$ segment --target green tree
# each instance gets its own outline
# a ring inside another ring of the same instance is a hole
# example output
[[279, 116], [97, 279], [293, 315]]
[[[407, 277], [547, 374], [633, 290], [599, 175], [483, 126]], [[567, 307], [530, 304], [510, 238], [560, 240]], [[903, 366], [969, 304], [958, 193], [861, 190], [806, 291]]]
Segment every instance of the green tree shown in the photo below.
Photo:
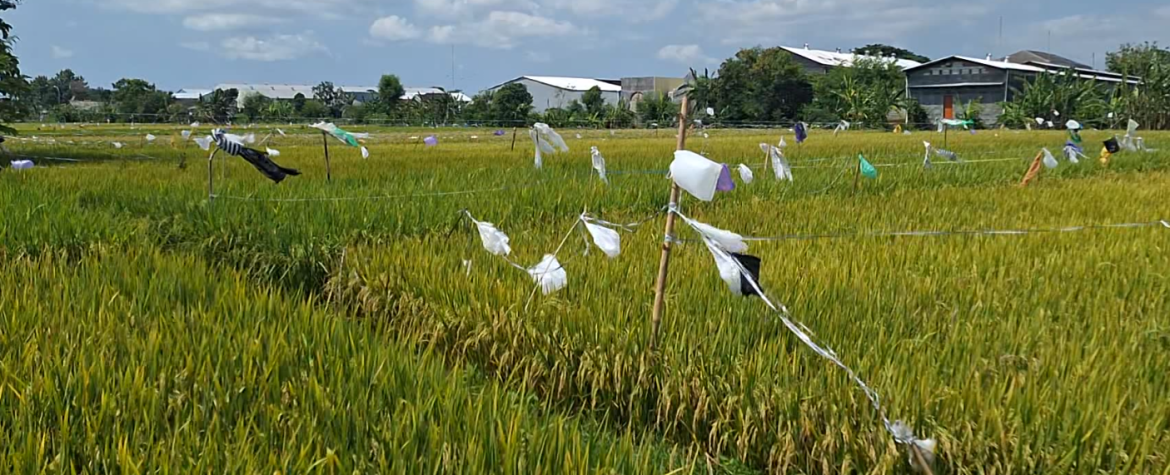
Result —
[[295, 114], [300, 114], [307, 100], [305, 96], [301, 93], [297, 93], [292, 100], [292, 104], [293, 108]]
[[1040, 74], [1026, 82], [1021, 90], [1017, 90], [1013, 101], [1003, 104], [1004, 111], [999, 120], [1000, 124], [1012, 127], [1023, 127], [1025, 123], [1040, 118], [1060, 124], [1067, 119], [1076, 119], [1086, 126], [1104, 126], [1109, 105], [1102, 85], [1091, 79], [1082, 79], [1070, 73], [1066, 72], [1057, 74], [1052, 73]]
[[679, 107], [674, 104], [669, 97], [664, 94], [658, 93], [653, 93], [643, 96], [643, 100], [637, 104], [637, 114], [644, 127], [651, 127], [653, 123], [661, 127], [669, 127], [676, 119], [679, 112]]
[[464, 120], [471, 122], [484, 123], [492, 120], [492, 106], [493, 94], [489, 92], [483, 92], [472, 98], [472, 102], [464, 107], [462, 113]]
[[398, 107], [401, 101], [401, 97], [405, 94], [405, 90], [399, 78], [395, 75], [383, 75], [380, 79], [378, 87], [378, 101], [379, 107], [385, 114], [393, 114]]
[[142, 121], [155, 121], [165, 118], [166, 109], [170, 102], [170, 93], [158, 91], [154, 85], [144, 80], [138, 79], [121, 79], [113, 85], [114, 89], [113, 98], [118, 113], [131, 116], [127, 119]]
[[524, 85], [519, 83], [512, 83], [502, 87], [495, 92], [491, 105], [492, 111], [492, 120], [504, 125], [513, 125], [517, 126], [525, 124], [528, 120], [532, 107], [533, 98]]
[[61, 103], [67, 103], [76, 100], [86, 100], [89, 87], [84, 77], [76, 75], [71, 69], [64, 69], [52, 78], [51, 82], [54, 87], [61, 92]]
[[[262, 113], [264, 120], [272, 122], [287, 120], [293, 117], [296, 113], [293, 102], [285, 101], [271, 101]], [[303, 101], [303, 95], [301, 97]]]
[[300, 115], [301, 117], [309, 119], [321, 119], [331, 117], [332, 112], [329, 107], [319, 100], [309, 100], [311, 101], [306, 101], [301, 110]]
[[598, 115], [604, 112], [605, 101], [600, 87], [594, 86], [583, 94], [581, 101], [589, 115]]
[[[696, 70], [690, 68], [690, 77], [693, 78], [689, 83], [690, 89], [688, 93], [689, 102], [696, 112], [695, 116], [706, 117], [706, 109], [715, 107], [716, 85], [716, 80], [712, 78], [709, 70], [705, 69], [703, 74], [699, 75]], [[704, 119], [707, 122], [714, 122], [719, 120], [719, 113], [714, 118], [708, 117]]]
[[1170, 50], [1158, 47], [1157, 42], [1147, 42], [1143, 44], [1122, 44], [1118, 51], [1106, 53], [1106, 63], [1109, 70], [1118, 73], [1141, 77], [1146, 74], [1157, 65], [1164, 67], [1170, 66]]
[[225, 124], [232, 120], [236, 112], [237, 102], [239, 94], [238, 89], [232, 89], [224, 90], [218, 89], [213, 92], [196, 106], [196, 113], [200, 120], [209, 121], [221, 124]]
[[353, 103], [352, 96], [339, 89], [335, 88], [332, 82], [325, 81], [314, 87], [313, 88], [314, 98], [326, 106], [329, 111], [329, 116], [335, 118], [341, 117], [345, 108]]
[[871, 44], [853, 50], [853, 54], [880, 57], [894, 57], [900, 59], [915, 61], [921, 63], [925, 63], [931, 61], [928, 57], [920, 55], [905, 49], [883, 44]]
[[240, 112], [251, 122], [255, 122], [262, 118], [264, 113], [272, 102], [272, 100], [262, 94], [255, 93], [245, 96], [243, 99]]
[[886, 125], [889, 112], [905, 107], [905, 75], [897, 65], [888, 60], [872, 58], [860, 58], [849, 68], [835, 68], [816, 81], [814, 108], [829, 113], [834, 120], [843, 119], [871, 127], [880, 127]]
[[[19, 61], [12, 51], [12, 47], [15, 37], [11, 35], [12, 26], [1, 18], [0, 19], [0, 65], [0, 95], [6, 96], [10, 100], [0, 100], [0, 133], [13, 134], [17, 131], [6, 125], [21, 119], [27, 113], [28, 107], [19, 99], [26, 96], [28, 85], [27, 80], [19, 68]], [[18, 5], [18, 0], [0, 0], [0, 12], [14, 9]]]
[[800, 65], [796, 63], [788, 52], [780, 48], [763, 49], [759, 47], [741, 50], [721, 65], [714, 89], [714, 98], [721, 120], [736, 121], [784, 121], [794, 119], [802, 108], [813, 100], [813, 90]]

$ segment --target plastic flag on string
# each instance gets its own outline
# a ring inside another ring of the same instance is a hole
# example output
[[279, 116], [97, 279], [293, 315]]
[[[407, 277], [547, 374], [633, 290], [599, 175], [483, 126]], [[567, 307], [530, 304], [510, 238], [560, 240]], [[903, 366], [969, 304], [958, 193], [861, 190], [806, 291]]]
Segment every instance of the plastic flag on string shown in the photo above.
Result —
[[193, 140], [203, 151], [209, 151], [211, 145], [214, 141], [213, 137], [209, 136], [200, 138], [198, 137]]
[[606, 168], [606, 163], [604, 158], [597, 147], [591, 147], [592, 165], [593, 169], [597, 171], [602, 182], [608, 185], [607, 173]]
[[200, 122], [192, 122], [190, 125], [190, 127], [195, 128], [197, 128], [201, 126]]
[[794, 181], [792, 170], [781, 149], [767, 144], [760, 144], [761, 149], [766, 153], [773, 167], [775, 175], [778, 180], [786, 180], [790, 182]]
[[739, 173], [742, 180], [744, 184], [748, 184], [752, 183], [754, 179], [754, 175], [752, 171], [748, 166], [744, 164], [740, 164], [738, 168]]
[[944, 119], [943, 119], [942, 124], [952, 127], [962, 127], [965, 129], [967, 129], [975, 123], [970, 120]]
[[437, 137], [436, 137], [432, 135], [425, 138], [423, 142], [428, 147], [432, 147], [437, 146], [439, 142]]
[[496, 228], [494, 224], [487, 222], [482, 222], [475, 219], [469, 212], [465, 212], [466, 216], [475, 224], [480, 235], [483, 247], [490, 253], [497, 256], [504, 257], [510, 255], [511, 251], [509, 237], [504, 233]]
[[1087, 159], [1083, 152], [1083, 149], [1077, 144], [1070, 141], [1065, 144], [1063, 149], [1063, 153], [1067, 161], [1073, 164], [1079, 164], [1079, 159], [1083, 158]]
[[543, 165], [543, 154], [553, 154], [558, 151], [563, 152], [568, 152], [569, 148], [561, 136], [545, 123], [536, 123], [530, 130], [530, 134], [535, 146], [535, 165], [537, 169], [541, 169]]
[[896, 125], [892, 133], [896, 135], [902, 134], [903, 130], [901, 125], [899, 124], [900, 125]]
[[794, 127], [794, 131], [797, 143], [802, 144], [808, 138], [807, 127], [805, 123], [801, 122], [797, 122]]
[[184, 130], [180, 132], [183, 139], [184, 140], [189, 140], [192, 134], [190, 130]]
[[267, 154], [271, 157], [279, 157], [281, 154], [279, 150], [274, 149], [270, 148], [266, 148], [266, 150]]
[[701, 233], [704, 237], [719, 245], [719, 247], [729, 252], [736, 253], [744, 252], [748, 250], [748, 246], [741, 235], [736, 233], [724, 230], [699, 222], [690, 222], [691, 226]]
[[544, 295], [548, 295], [564, 288], [567, 284], [567, 274], [564, 269], [554, 255], [546, 255], [540, 263], [527, 270], [534, 282], [540, 285]]
[[506, 132], [503, 130], [495, 130], [497, 131], [493, 132], [493, 135], [498, 137], [506, 135]]
[[786, 142], [783, 137], [781, 137], [779, 142], [778, 143], [778, 148], [782, 151], [784, 150], [783, 149], [787, 148], [788, 144]]
[[360, 148], [363, 158], [369, 158], [369, 151], [361, 144], [360, 140], [368, 139], [370, 135], [367, 133], [352, 133], [339, 128], [335, 124], [331, 123], [320, 122], [309, 126], [320, 130], [332, 136], [338, 140], [348, 145], [356, 148]]
[[1038, 117], [1034, 119], [1035, 120], [1037, 124], [1042, 126], [1045, 125], [1045, 119]]
[[[935, 450], [938, 443], [933, 439], [918, 439], [907, 425], [901, 421], [896, 421], [890, 429], [895, 440], [902, 444], [915, 447], [922, 457], [922, 461], [928, 466], [933, 464]], [[909, 456], [909, 462], [912, 468], [918, 472], [922, 472], [929, 467], [922, 467], [918, 459], [912, 452]]]
[[1022, 187], [1026, 187], [1039, 176], [1043, 166], [1044, 156], [1044, 151], [1039, 152], [1031, 163], [1020, 185]]
[[1107, 151], [1112, 154], [1120, 153], [1121, 148], [1117, 138], [1114, 137], [1105, 141], [1104, 145]]
[[287, 136], [285, 132], [281, 129], [279, 128], [275, 128], [276, 132], [283, 137], [285, 137]]
[[865, 178], [874, 179], [878, 178], [878, 170], [862, 155], [860, 153], [858, 157], [859, 161], [859, 168], [861, 175], [867, 177]]
[[678, 186], [701, 201], [710, 202], [714, 197], [723, 167], [696, 153], [684, 150], [674, 152], [675, 158], [670, 166], [670, 177]]
[[247, 147], [240, 141], [236, 140], [235, 136], [226, 133], [220, 129], [216, 129], [211, 133], [218, 148], [228, 154], [240, 157], [251, 164], [260, 172], [275, 183], [280, 183], [288, 176], [297, 176], [301, 174], [298, 170], [281, 167], [272, 161], [267, 154]]
[[937, 133], [944, 133], [946, 130], [946, 125], [940, 120], [938, 123], [937, 129]]
[[724, 163], [715, 189], [720, 192], [726, 192], [733, 191], [736, 187], [731, 175], [730, 168]]
[[1051, 121], [1047, 121], [1046, 124], [1047, 127], [1050, 128], [1050, 129], [1055, 127], [1055, 124]]
[[13, 170], [25, 170], [30, 169], [34, 167], [34, 163], [29, 160], [17, 160], [15, 161], [10, 161], [10, 165]]
[[620, 240], [620, 236], [617, 231], [599, 224], [595, 224], [591, 219], [583, 216], [582, 221], [585, 226], [586, 231], [591, 235], [594, 244], [605, 254], [611, 259], [619, 256], [621, 252]]
[[851, 125], [849, 121], [842, 120], [837, 126], [834, 131], [834, 136], [843, 131], [848, 130]]
[[706, 107], [706, 112], [709, 117], [715, 117], [716, 115], [714, 108], [710, 107]]
[[925, 169], [932, 169], [933, 165], [931, 161], [931, 156], [932, 146], [930, 142], [923, 141], [925, 149], [925, 153], [923, 165]]
[[1055, 110], [1053, 112], [1055, 117], [1060, 117], [1060, 112]]
[[1043, 162], [1044, 166], [1050, 169], [1054, 169], [1058, 167], [1059, 163], [1053, 155], [1046, 147], [1042, 149], [1043, 158]]
[[158, 138], [152, 134], [146, 134], [145, 139], [148, 142], [153, 142]]
[[759, 282], [759, 278], [761, 261], [759, 257], [725, 251], [704, 236], [704, 242], [714, 258], [721, 279], [726, 283], [733, 294], [746, 297], [759, 295], [752, 281]]
[[115, 149], [119, 149], [123, 148], [124, 145], [122, 143], [118, 142], [111, 142], [115, 148]]

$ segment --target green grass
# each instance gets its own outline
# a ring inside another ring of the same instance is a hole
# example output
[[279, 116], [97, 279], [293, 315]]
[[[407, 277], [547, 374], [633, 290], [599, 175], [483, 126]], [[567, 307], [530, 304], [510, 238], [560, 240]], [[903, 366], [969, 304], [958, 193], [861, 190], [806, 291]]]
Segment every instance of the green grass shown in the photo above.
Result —
[[[489, 130], [374, 130], [371, 160], [331, 142], [333, 182], [327, 184], [318, 136], [291, 126], [272, 146], [284, 152], [277, 162], [306, 172], [275, 187], [237, 158], [214, 166], [217, 194], [251, 199], [368, 198], [333, 202], [207, 201], [207, 155], [162, 144], [114, 149], [97, 141], [125, 139], [128, 130], [95, 128], [82, 137], [9, 143], [16, 153], [97, 158], [98, 162], [46, 166], [22, 173], [0, 172], [0, 263], [84, 271], [119, 258], [127, 279], [150, 279], [142, 249], [169, 265], [195, 298], [160, 293], [145, 311], [111, 310], [150, 322], [168, 316], [176, 299], [201, 310], [200, 319], [231, 334], [233, 313], [202, 308], [218, 283], [199, 277], [210, 272], [256, 289], [237, 306], [269, 295], [315, 316], [306, 330], [345, 325], [347, 338], [422, 356], [399, 364], [449, 368], [449, 380], [470, 368], [488, 381], [442, 394], [498, 392], [522, 413], [538, 412], [532, 431], [558, 438], [539, 424], [563, 417], [582, 425], [607, 449], [557, 446], [577, 466], [659, 474], [673, 455], [679, 466], [702, 450], [732, 469], [802, 473], [883, 473], [908, 471], [905, 456], [882, 430], [864, 395], [837, 369], [802, 346], [760, 302], [729, 296], [702, 244], [686, 243], [675, 250], [661, 352], [648, 352], [650, 307], [663, 219], [623, 236], [623, 256], [609, 261], [596, 250], [583, 257], [581, 239], [574, 236], [560, 256], [569, 274], [569, 288], [524, 306], [533, 286], [529, 277], [483, 251], [459, 210], [496, 224], [513, 238], [514, 259], [529, 266], [554, 249], [582, 209], [619, 223], [649, 217], [666, 204], [668, 181], [645, 171], [666, 169], [674, 143], [673, 133], [662, 131], [561, 131], [574, 150], [546, 159], [545, 171], [532, 170], [531, 141], [492, 137]], [[1170, 343], [1167, 229], [1144, 228], [994, 237], [858, 238], [752, 243], [752, 253], [764, 259], [762, 285], [881, 394], [891, 417], [911, 422], [919, 434], [940, 439], [938, 473], [1170, 473]], [[693, 137], [689, 147], [726, 163], [753, 165], [758, 180], [705, 204], [686, 198], [682, 207], [691, 218], [754, 236], [895, 231], [1041, 228], [1170, 219], [1170, 152], [1118, 154], [1108, 169], [1091, 160], [1046, 171], [1029, 189], [1016, 186], [1040, 146], [1058, 152], [1066, 137], [1058, 132], [981, 131], [978, 135], [949, 134], [947, 147], [969, 160], [1014, 158], [1018, 160], [920, 169], [923, 139], [941, 146], [941, 135], [814, 132], [811, 141], [786, 151], [797, 172], [795, 184], [778, 183], [760, 168], [759, 142], [775, 143], [782, 131], [709, 131], [709, 138]], [[850, 171], [858, 152], [880, 166], [881, 176], [853, 192]], [[306, 428], [303, 436], [363, 438], [349, 413], [335, 426]], [[612, 173], [608, 188], [590, 174], [588, 146], [601, 147]], [[57, 378], [68, 378], [68, 345], [58, 342], [45, 364]], [[503, 454], [479, 437], [448, 436], [484, 453]], [[57, 292], [54, 305], [26, 315], [65, 313], [72, 298]], [[333, 384], [370, 390], [357, 375], [332, 374]], [[539, 456], [521, 472], [566, 470]], [[1170, 134], [1145, 133], [1147, 145], [1166, 149]], [[28, 269], [10, 276], [6, 289], [37, 277]], [[60, 419], [68, 406], [52, 401], [39, 409]], [[231, 354], [232, 336], [221, 336], [212, 354]], [[413, 140], [434, 132], [441, 146], [427, 149]], [[140, 433], [118, 425], [106, 432], [112, 440]], [[302, 359], [286, 363], [293, 375], [315, 368]], [[65, 325], [31, 319], [28, 332]], [[1085, 132], [1086, 144], [1098, 144], [1112, 133]], [[252, 319], [253, 331], [274, 332], [271, 321]], [[377, 461], [340, 467], [383, 472]], [[429, 194], [502, 188], [507, 190], [448, 196]], [[303, 417], [324, 417], [327, 408], [304, 408]], [[85, 354], [100, 354], [117, 342], [103, 341]], [[85, 445], [86, 457], [117, 452]], [[266, 459], [259, 467], [304, 468]], [[144, 414], [135, 426], [164, 423]], [[415, 448], [431, 457], [442, 449], [421, 445]], [[191, 439], [177, 453], [202, 449]], [[221, 435], [212, 442], [223, 448], [234, 439]], [[593, 458], [599, 449], [623, 456]], [[5, 369], [19, 359], [4, 354]], [[65, 284], [42, 284], [48, 293]]]

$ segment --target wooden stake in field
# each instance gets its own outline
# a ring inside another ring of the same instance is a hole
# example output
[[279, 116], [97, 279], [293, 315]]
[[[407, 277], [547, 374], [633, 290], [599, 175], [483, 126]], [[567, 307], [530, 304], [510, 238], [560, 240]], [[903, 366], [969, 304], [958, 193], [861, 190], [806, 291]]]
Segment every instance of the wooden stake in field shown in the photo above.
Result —
[[213, 148], [208, 160], [208, 175], [209, 181], [208, 185], [209, 201], [209, 206], [213, 205], [214, 197], [214, 186], [213, 188], [214, 180], [214, 158], [217, 152], [218, 152], [218, 148]]
[[517, 137], [517, 129], [518, 128], [514, 127], [513, 132], [513, 134], [511, 146], [511, 151], [514, 151]]
[[327, 134], [324, 132], [322, 132], [324, 151], [325, 162], [327, 171], [327, 182], [331, 182], [331, 171], [329, 151]]
[[[659, 269], [655, 289], [655, 298], [652, 313], [652, 323], [651, 346], [652, 350], [657, 348], [661, 318], [664, 308], [665, 292], [676, 217], [674, 212], [677, 208], [680, 197], [680, 187], [672, 181], [669, 204]], [[688, 120], [689, 96], [683, 95], [679, 116], [679, 130], [676, 150], [685, 150]]]

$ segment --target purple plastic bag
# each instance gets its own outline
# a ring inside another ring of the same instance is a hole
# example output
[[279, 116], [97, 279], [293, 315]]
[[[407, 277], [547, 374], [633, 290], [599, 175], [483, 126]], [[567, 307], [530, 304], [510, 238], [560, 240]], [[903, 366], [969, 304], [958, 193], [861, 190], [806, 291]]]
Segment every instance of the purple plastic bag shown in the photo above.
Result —
[[722, 192], [727, 192], [735, 189], [735, 185], [728, 165], [723, 164], [721, 173], [717, 183], [716, 190]]
[[503, 130], [498, 130], [493, 133], [494, 136], [503, 136], [507, 133]]
[[438, 145], [438, 139], [434, 136], [429, 136], [424, 139], [424, 144], [425, 142], [426, 146], [431, 147]]

